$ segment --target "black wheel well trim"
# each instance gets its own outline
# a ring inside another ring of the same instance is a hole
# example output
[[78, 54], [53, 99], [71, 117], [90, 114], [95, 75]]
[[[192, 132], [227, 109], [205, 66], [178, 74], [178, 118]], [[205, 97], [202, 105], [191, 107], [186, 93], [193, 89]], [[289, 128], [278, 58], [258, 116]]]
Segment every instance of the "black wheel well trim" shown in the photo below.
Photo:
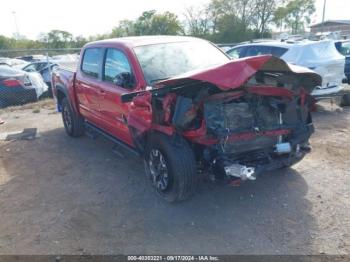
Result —
[[69, 100], [69, 97], [66, 90], [64, 86], [58, 84], [55, 86], [56, 92], [55, 96], [56, 94], [57, 104], [57, 108], [59, 112], [62, 110], [62, 101], [65, 97], [66, 98]]

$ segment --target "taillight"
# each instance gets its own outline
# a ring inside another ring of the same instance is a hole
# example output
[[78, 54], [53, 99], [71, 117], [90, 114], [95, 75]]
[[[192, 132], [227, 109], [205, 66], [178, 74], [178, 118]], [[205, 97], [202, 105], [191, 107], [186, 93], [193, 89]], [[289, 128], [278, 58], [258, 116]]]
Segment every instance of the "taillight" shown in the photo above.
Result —
[[5, 85], [7, 87], [13, 87], [22, 86], [22, 84], [19, 80], [15, 79], [7, 79], [2, 81], [3, 85]]

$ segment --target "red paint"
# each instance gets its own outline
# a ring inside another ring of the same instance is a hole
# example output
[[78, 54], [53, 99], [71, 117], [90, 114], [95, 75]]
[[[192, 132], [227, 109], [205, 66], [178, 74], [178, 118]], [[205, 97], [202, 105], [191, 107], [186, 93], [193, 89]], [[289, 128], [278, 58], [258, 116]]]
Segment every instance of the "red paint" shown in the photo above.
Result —
[[199, 129], [191, 130], [187, 131], [182, 133], [183, 136], [190, 140], [197, 139], [195, 138], [205, 137], [207, 132], [206, 127], [205, 121], [203, 120], [202, 119], [201, 127]]
[[[277, 130], [267, 131], [257, 132], [245, 132], [237, 134], [233, 134], [227, 137], [227, 142], [234, 142], [247, 140], [251, 140], [256, 138], [259, 136], [265, 136], [269, 137], [274, 136], [285, 135], [289, 134], [292, 131], [288, 129], [281, 129]], [[190, 130], [182, 133], [183, 136], [188, 139], [197, 143], [204, 145], [212, 145], [216, 144], [220, 142], [219, 140], [215, 138], [211, 138], [207, 136], [207, 132], [206, 125], [205, 121], [203, 120], [200, 128], [199, 128], [195, 130]]]
[[178, 82], [184, 81], [186, 79], [193, 79], [208, 82], [213, 84], [217, 86], [222, 90], [226, 91], [232, 89], [240, 87], [243, 84], [261, 68], [265, 63], [271, 59], [271, 56], [258, 56], [260, 57], [247, 58], [228, 62], [228, 63], [197, 72], [192, 72], [176, 77], [163, 81], [159, 82], [159, 85], [163, 85], [174, 84]]
[[168, 135], [168, 136], [172, 136], [175, 132], [175, 128], [171, 126], [164, 126], [156, 124], [152, 124], [151, 129], [154, 130], [155, 130]]
[[[225, 91], [232, 89], [240, 88], [244, 84], [259, 70], [269, 70], [272, 64], [278, 64], [278, 71], [292, 72], [298, 74], [312, 76], [316, 82], [315, 86], [322, 83], [322, 80], [320, 76], [305, 68], [292, 66], [282, 60], [269, 55], [246, 58], [237, 60], [233, 60], [225, 64], [199, 71], [189, 73], [159, 82], [158, 82], [157, 86], [163, 86], [171, 84], [181, 83], [191, 79], [212, 83], [222, 90]], [[276, 69], [271, 68], [271, 71], [275, 71]]]
[[276, 87], [266, 86], [254, 86], [256, 87], [252, 87], [248, 88], [248, 91], [255, 94], [265, 96], [273, 96], [282, 97], [293, 98], [294, 94], [290, 91], [286, 89]]
[[166, 95], [163, 100], [163, 104], [162, 106], [164, 113], [164, 117], [163, 121], [167, 124], [169, 124], [170, 120], [171, 112], [171, 107], [175, 105], [176, 101], [176, 94], [174, 93], [170, 93]]
[[306, 90], [304, 88], [300, 88], [300, 97], [301, 101], [300, 102], [301, 106], [304, 106], [305, 104], [305, 102], [307, 94]]
[[151, 129], [152, 125], [152, 114], [151, 95], [148, 91], [135, 97], [131, 105], [127, 120], [128, 125], [133, 127], [137, 129], [140, 133], [143, 133]]

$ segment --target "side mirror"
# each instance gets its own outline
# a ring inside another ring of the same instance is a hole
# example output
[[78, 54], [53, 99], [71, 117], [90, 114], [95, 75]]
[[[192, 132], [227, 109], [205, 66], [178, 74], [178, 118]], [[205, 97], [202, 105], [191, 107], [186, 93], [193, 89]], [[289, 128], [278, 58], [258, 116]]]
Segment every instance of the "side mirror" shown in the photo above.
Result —
[[133, 83], [133, 79], [131, 73], [129, 72], [122, 72], [115, 76], [114, 80], [113, 78], [113, 83], [117, 85], [118, 86], [122, 87], [127, 88], [131, 87]]

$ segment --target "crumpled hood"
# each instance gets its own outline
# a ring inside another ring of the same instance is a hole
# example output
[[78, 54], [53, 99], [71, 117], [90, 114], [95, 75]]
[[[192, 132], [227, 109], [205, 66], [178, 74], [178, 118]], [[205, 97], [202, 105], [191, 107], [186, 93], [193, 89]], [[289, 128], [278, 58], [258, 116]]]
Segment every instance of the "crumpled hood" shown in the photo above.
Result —
[[250, 79], [258, 71], [281, 72], [290, 72], [302, 76], [309, 77], [314, 86], [313, 87], [321, 85], [322, 79], [320, 75], [307, 68], [289, 64], [278, 58], [270, 55], [269, 55], [246, 58], [230, 61], [224, 64], [201, 70], [193, 71], [156, 83], [156, 87], [162, 87], [170, 85], [176, 85], [185, 83], [192, 80], [196, 80], [208, 82], [215, 85], [222, 90], [226, 90], [238, 88]]

